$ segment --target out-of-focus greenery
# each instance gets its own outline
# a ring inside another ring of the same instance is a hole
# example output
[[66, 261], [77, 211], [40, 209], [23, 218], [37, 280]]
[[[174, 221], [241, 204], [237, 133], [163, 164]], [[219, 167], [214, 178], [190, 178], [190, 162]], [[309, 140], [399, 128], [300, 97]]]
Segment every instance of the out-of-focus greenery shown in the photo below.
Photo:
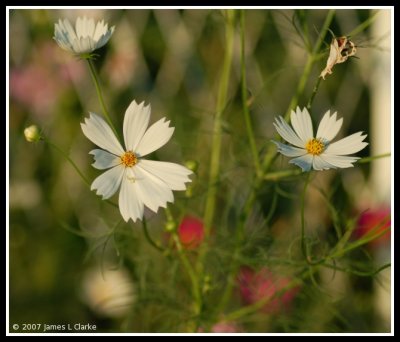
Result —
[[[95, 63], [99, 73], [106, 102], [117, 127], [121, 127], [125, 110], [131, 101], [152, 103], [152, 122], [166, 116], [175, 128], [174, 136], [168, 144], [151, 156], [156, 159], [182, 163], [192, 159], [199, 164], [189, 198], [183, 192], [175, 193], [175, 204], [168, 206], [179, 221], [184, 214], [202, 218], [207, 187], [213, 120], [224, 53], [226, 16], [220, 10], [195, 9], [179, 10], [14, 10], [10, 12], [10, 33], [9, 182], [9, 309], [10, 325], [28, 323], [57, 324], [89, 323], [97, 325], [97, 332], [186, 332], [191, 319], [192, 301], [189, 282], [174, 248], [163, 254], [154, 249], [145, 238], [141, 222], [123, 224], [118, 210], [104, 202], [90, 190], [61, 154], [44, 142], [29, 143], [24, 139], [23, 130], [32, 123], [38, 125], [49, 140], [64, 150], [91, 181], [100, 173], [91, 166], [93, 144], [83, 136], [80, 124], [89, 111], [102, 113], [86, 63], [61, 50], [52, 38], [56, 21], [64, 16], [74, 22], [76, 17], [83, 15], [105, 20], [117, 29], [108, 44], [97, 52]], [[275, 132], [272, 123], [275, 116], [284, 115], [295, 92], [307, 58], [307, 46], [312, 46], [317, 39], [328, 10], [289, 10], [246, 10], [246, 69], [251, 118], [254, 124], [256, 144], [261, 154], [267, 149]], [[261, 312], [235, 320], [242, 332], [388, 332], [390, 325], [377, 311], [377, 288], [382, 280], [379, 274], [361, 277], [351, 273], [324, 269], [315, 271], [314, 277], [305, 279], [289, 313], [270, 315]], [[240, 86], [240, 32], [237, 24], [228, 97], [223, 119], [223, 148], [216, 217], [212, 229], [212, 251], [206, 258], [209, 284], [202, 321], [207, 326], [207, 316], [219, 300], [227, 273], [227, 262], [234, 247], [234, 230], [251, 178], [252, 160], [243, 119]], [[256, 269], [267, 267], [279, 273], [293, 277], [299, 276], [292, 254], [298, 253], [300, 226], [299, 208], [304, 176], [293, 176], [279, 181], [264, 182], [245, 229], [246, 241], [241, 252], [242, 263]], [[314, 126], [329, 108], [344, 118], [343, 136], [359, 131], [370, 132], [370, 100], [369, 81], [366, 72], [370, 63], [370, 52], [379, 50], [379, 37], [373, 37], [368, 26], [350, 38], [359, 46], [357, 58], [335, 66], [332, 74], [322, 81], [312, 107]], [[358, 189], [367, 185], [371, 164], [366, 163], [347, 170], [321, 172], [314, 176], [308, 194], [305, 214], [309, 232], [316, 246], [315, 255], [323, 255], [336, 238], [335, 223], [344, 230], [356, 222], [362, 200], [349, 187], [349, 182]], [[93, 267], [124, 270], [129, 274], [134, 294], [132, 303], [123, 315], [114, 315], [91, 307], [84, 288], [88, 273]], [[336, 10], [330, 29], [337, 36], [346, 35], [375, 14], [373, 10]], [[370, 272], [382, 265], [376, 261], [376, 252], [363, 247], [350, 254], [341, 266]], [[146, 212], [150, 234], [156, 242], [168, 246], [168, 235], [165, 231], [166, 213], [161, 208], [157, 214]], [[297, 103], [305, 106], [321, 71], [325, 66], [331, 38], [328, 34], [324, 42], [324, 51], [313, 70]], [[226, 314], [243, 306], [238, 290], [234, 289], [233, 299], [228, 303]], [[278, 156], [273, 171], [291, 169], [287, 158]], [[361, 157], [370, 156], [370, 147], [356, 154]], [[194, 263], [196, 251], [189, 251], [188, 260]]]

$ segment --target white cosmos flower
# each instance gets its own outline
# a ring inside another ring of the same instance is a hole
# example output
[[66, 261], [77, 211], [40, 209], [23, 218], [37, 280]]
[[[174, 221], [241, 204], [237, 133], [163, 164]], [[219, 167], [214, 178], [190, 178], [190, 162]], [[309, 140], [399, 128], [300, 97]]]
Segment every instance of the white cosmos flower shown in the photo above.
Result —
[[61, 48], [76, 55], [89, 54], [95, 50], [105, 45], [110, 38], [114, 31], [114, 26], [108, 29], [108, 24], [103, 21], [105, 20], [100, 21], [95, 24], [94, 20], [92, 19], [78, 17], [74, 29], [68, 19], [60, 20], [55, 25], [54, 39]]
[[120, 187], [119, 200], [119, 208], [123, 219], [127, 222], [130, 218], [134, 221], [143, 218], [144, 205], [156, 213], [159, 207], [166, 207], [167, 202], [174, 202], [172, 190], [186, 190], [185, 182], [191, 182], [188, 176], [193, 172], [179, 164], [149, 160], [141, 158], [158, 149], [168, 142], [172, 135], [174, 130], [164, 118], [159, 120], [147, 129], [150, 117], [150, 105], [144, 106], [143, 102], [139, 105], [133, 100], [125, 114], [123, 126], [123, 132], [125, 148], [123, 148], [110, 127], [101, 117], [93, 113], [81, 125], [83, 132], [91, 141], [103, 149], [96, 149], [88, 152], [94, 156], [95, 161], [92, 165], [99, 170], [109, 169], [94, 180], [91, 186], [91, 190], [96, 190], [96, 193], [106, 199], [110, 198]]
[[326, 112], [319, 125], [316, 136], [313, 135], [313, 128], [311, 118], [306, 108], [301, 111], [298, 106], [295, 112], [291, 111], [291, 122], [293, 129], [286, 122], [281, 116], [276, 119], [274, 125], [281, 137], [294, 146], [290, 146], [276, 141], [272, 141], [277, 145], [279, 152], [288, 157], [295, 157], [288, 162], [298, 165], [303, 171], [316, 170], [321, 170], [333, 168], [344, 168], [353, 167], [353, 163], [360, 158], [349, 155], [361, 150], [369, 144], [362, 141], [367, 137], [360, 131], [338, 141], [331, 143], [339, 131], [342, 125], [343, 119], [336, 120], [336, 112], [330, 117], [330, 111]]

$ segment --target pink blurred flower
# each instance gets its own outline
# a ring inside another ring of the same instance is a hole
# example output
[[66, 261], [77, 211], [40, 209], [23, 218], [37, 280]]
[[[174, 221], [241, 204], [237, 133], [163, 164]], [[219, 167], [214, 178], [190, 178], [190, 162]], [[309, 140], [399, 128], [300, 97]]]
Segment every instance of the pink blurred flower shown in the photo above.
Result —
[[221, 321], [216, 324], [211, 328], [211, 332], [214, 333], [234, 333], [241, 332], [241, 329], [233, 322], [227, 322]]
[[[211, 327], [210, 333], [235, 333], [242, 332], [242, 329], [234, 322], [228, 322], [222, 320]], [[205, 332], [202, 326], [198, 330], [198, 332], [203, 333]]]
[[78, 82], [84, 73], [83, 68], [78, 61], [72, 61], [66, 64], [54, 51], [54, 47], [47, 44], [41, 44], [32, 54], [32, 58], [27, 64], [12, 68], [10, 71], [10, 96], [35, 114], [39, 119], [51, 115], [62, 92], [69, 86], [71, 86], [71, 81]]
[[[383, 207], [374, 209], [363, 212], [358, 219], [357, 226], [353, 233], [353, 238], [359, 239], [369, 233], [374, 235], [386, 229], [391, 227], [391, 212], [389, 207]], [[372, 248], [376, 248], [390, 243], [391, 236], [390, 229], [378, 238], [371, 241], [367, 244]]]
[[185, 216], [182, 221], [178, 229], [178, 233], [180, 241], [186, 249], [194, 249], [198, 247], [202, 242], [204, 238], [204, 226], [202, 222], [198, 219], [194, 217], [189, 216]]
[[257, 272], [246, 266], [241, 268], [238, 278], [240, 293], [243, 300], [247, 305], [253, 304], [265, 298], [273, 298], [264, 305], [262, 311], [270, 313], [277, 313], [280, 311], [288, 309], [292, 301], [300, 289], [298, 286], [286, 290], [278, 295], [278, 293], [286, 287], [290, 283], [291, 279], [287, 277], [282, 277], [272, 273], [269, 269], [264, 268]]
[[57, 81], [55, 77], [51, 74], [47, 68], [42, 65], [37, 65], [32, 64], [20, 69], [13, 69], [10, 74], [10, 94], [13, 98], [21, 103], [34, 112], [39, 115], [48, 115], [53, 108], [57, 100], [59, 94], [61, 82]]

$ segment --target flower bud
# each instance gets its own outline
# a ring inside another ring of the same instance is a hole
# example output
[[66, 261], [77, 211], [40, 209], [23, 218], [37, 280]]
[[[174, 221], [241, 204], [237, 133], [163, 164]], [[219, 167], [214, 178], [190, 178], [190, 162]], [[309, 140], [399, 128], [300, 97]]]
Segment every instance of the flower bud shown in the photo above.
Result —
[[175, 222], [171, 220], [168, 220], [165, 225], [165, 231], [170, 232], [171, 232], [175, 231], [177, 226]]
[[41, 135], [39, 129], [36, 125], [32, 125], [26, 128], [25, 127], [24, 133], [25, 137], [28, 142], [36, 142], [40, 140], [41, 139]]
[[185, 165], [187, 168], [195, 173], [196, 173], [196, 172], [198, 168], [198, 162], [194, 160], [187, 160], [185, 163]]

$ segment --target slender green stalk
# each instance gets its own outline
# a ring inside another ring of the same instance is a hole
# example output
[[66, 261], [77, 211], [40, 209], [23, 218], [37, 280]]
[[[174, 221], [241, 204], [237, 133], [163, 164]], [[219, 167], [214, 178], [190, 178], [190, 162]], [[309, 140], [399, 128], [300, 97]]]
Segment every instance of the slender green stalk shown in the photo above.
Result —
[[232, 258], [230, 270], [227, 278], [227, 282], [225, 290], [222, 295], [219, 303], [217, 307], [216, 314], [223, 312], [232, 294], [235, 284], [236, 276], [239, 269], [239, 263], [241, 251], [241, 246], [243, 241], [244, 235], [244, 230], [247, 219], [250, 214], [254, 204], [256, 197], [256, 190], [260, 186], [258, 185], [261, 181], [260, 179], [256, 179], [255, 186], [251, 189], [246, 201], [245, 205], [236, 228], [235, 246]]
[[102, 93], [102, 92], [96, 71], [92, 61], [89, 57], [87, 60], [89, 67], [91, 76], [95, 86], [98, 98], [102, 108], [104, 116], [112, 129], [117, 138], [120, 138], [118, 133], [117, 132], [106, 107]]
[[69, 157], [69, 155], [56, 145], [46, 138], [47, 137], [42, 136], [41, 139], [43, 139], [48, 145], [52, 147], [56, 150], [61, 153], [64, 158], [69, 162], [78, 174], [86, 184], [86, 185], [90, 186], [90, 182], [89, 181], [86, 177], [80, 170], [73, 160]]
[[319, 76], [314, 87], [313, 91], [307, 104], [307, 108], [310, 112], [312, 104], [316, 94], [317, 94], [319, 87], [321, 83], [322, 78], [320, 77]]
[[304, 216], [305, 206], [305, 197], [307, 188], [309, 183], [311, 171], [309, 173], [308, 171], [306, 178], [302, 194], [301, 203], [301, 247], [303, 255], [307, 262], [308, 260], [309, 262], [308, 258], [306, 245], [305, 236], [305, 220]]
[[302, 172], [302, 170], [297, 168], [296, 169], [292, 169], [279, 171], [266, 173], [264, 176], [264, 180], [271, 181], [275, 181], [275, 182], [285, 178], [288, 178], [294, 176], [300, 175]]
[[149, 243], [152, 246], [159, 251], [163, 252], [165, 250], [157, 244], [151, 237], [148, 231], [146, 219], [147, 218], [143, 217], [142, 222], [144, 234], [146, 239]]
[[209, 243], [209, 238], [215, 210], [216, 198], [218, 191], [218, 182], [220, 166], [221, 145], [222, 133], [222, 115], [226, 105], [229, 86], [229, 81], [231, 70], [233, 52], [234, 34], [234, 18], [235, 14], [234, 10], [227, 10], [227, 22], [225, 28], [225, 53], [218, 93], [216, 111], [214, 119], [214, 125], [211, 149], [211, 155], [208, 188], [204, 213], [204, 241], [200, 248], [199, 254], [196, 267], [197, 273], [199, 277], [199, 281], [202, 282], [204, 265], [203, 264], [208, 251]]
[[206, 238], [209, 236], [215, 211], [216, 197], [218, 190], [218, 181], [220, 169], [220, 159], [222, 135], [222, 115], [226, 106], [232, 60], [234, 36], [234, 10], [227, 10], [226, 38], [224, 62], [219, 88], [214, 123], [211, 153], [210, 170], [209, 175], [208, 190], [206, 199], [204, 219], [205, 233]]
[[[56, 145], [49, 140], [44, 136], [40, 136], [42, 137], [40, 138], [56, 150], [61, 153], [61, 154], [72, 166], [85, 183], [90, 189], [91, 184], [89, 180], [86, 177], [80, 170], [73, 160], [69, 157], [69, 155]], [[104, 201], [115, 207], [119, 206], [108, 199]]]
[[202, 301], [200, 288], [200, 284], [196, 273], [194, 268], [187, 257], [181, 243], [176, 231], [173, 231], [172, 234], [173, 241], [174, 241], [177, 248], [178, 254], [185, 269], [191, 281], [192, 287], [192, 293], [195, 300], [194, 313], [195, 315], [199, 315], [201, 311]]
[[248, 137], [254, 165], [258, 177], [261, 177], [262, 172], [255, 140], [254, 136], [254, 132], [251, 120], [247, 98], [246, 64], [245, 57], [245, 10], [240, 10], [241, 36], [241, 81], [242, 101], [243, 111], [247, 132]]
[[195, 268], [188, 259], [184, 249], [177, 233], [177, 226], [176, 221], [169, 207], [166, 207], [165, 211], [167, 219], [167, 226], [170, 222], [173, 227], [167, 230], [171, 235], [172, 239], [172, 244], [175, 244], [181, 262], [189, 277], [191, 282], [192, 292], [194, 298], [193, 309], [194, 316], [196, 317], [195, 321], [191, 321], [189, 329], [192, 332], [196, 332], [198, 327], [198, 318], [201, 312], [202, 306], [201, 279], [201, 275], [197, 274]]
[[327, 268], [333, 269], [339, 271], [357, 275], [357, 276], [366, 277], [372, 277], [379, 273], [383, 270], [389, 267], [391, 267], [391, 263], [387, 263], [376, 269], [372, 271], [368, 272], [360, 271], [349, 268], [344, 268], [334, 265], [326, 263], [322, 265]]
[[[216, 199], [218, 191], [218, 181], [220, 169], [220, 160], [222, 137], [222, 116], [227, 102], [227, 98], [233, 53], [234, 35], [234, 24], [235, 10], [226, 10], [227, 16], [225, 32], [225, 52], [220, 81], [214, 123], [212, 141], [208, 189], [206, 197], [204, 217], [204, 241], [200, 247], [199, 254], [196, 265], [196, 269], [199, 279], [202, 283], [204, 274], [204, 263], [209, 247], [209, 239], [215, 211]], [[202, 299], [200, 296], [200, 302]]]
[[355, 249], [372, 241], [382, 236], [388, 232], [389, 230], [390, 232], [391, 227], [388, 227], [378, 232], [377, 233], [366, 237], [349, 244], [348, 246], [338, 250], [328, 257], [331, 259], [337, 258], [342, 256], [350, 251]]
[[389, 157], [391, 156], [391, 153], [386, 153], [384, 154], [378, 155], [367, 157], [361, 158], [359, 161], [358, 159], [358, 163], [368, 163], [378, 159]]

